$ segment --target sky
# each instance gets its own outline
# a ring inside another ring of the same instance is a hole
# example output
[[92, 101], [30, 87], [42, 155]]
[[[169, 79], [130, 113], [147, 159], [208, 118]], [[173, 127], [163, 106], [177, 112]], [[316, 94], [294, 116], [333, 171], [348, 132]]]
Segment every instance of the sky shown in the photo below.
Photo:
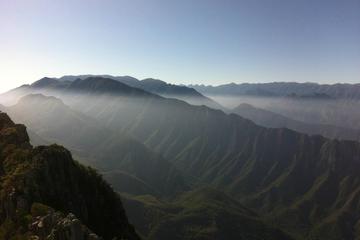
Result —
[[289, 81], [326, 83], [347, 82], [351, 83], [360, 82], [360, 0], [167, 0], [0, 0], [0, 92], [20, 85], [33, 82], [43, 77], [59, 77], [63, 75], [92, 74], [131, 75], [140, 79], [152, 77], [176, 84], [194, 84], [217, 85], [227, 83]]

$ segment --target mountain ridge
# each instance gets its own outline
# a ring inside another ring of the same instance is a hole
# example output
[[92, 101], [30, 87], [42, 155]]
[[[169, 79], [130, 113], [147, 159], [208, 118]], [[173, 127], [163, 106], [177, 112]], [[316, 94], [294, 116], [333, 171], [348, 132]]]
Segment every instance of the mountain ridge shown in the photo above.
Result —
[[[323, 137], [317, 136], [312, 137], [285, 129], [269, 129], [257, 126], [252, 122], [233, 114], [228, 115], [222, 112], [204, 107], [197, 107], [166, 99], [158, 99], [131, 107], [133, 116], [129, 119], [137, 119], [136, 123], [124, 119], [121, 108], [112, 108], [111, 113], [112, 119], [107, 120], [109, 125], [115, 128], [125, 124], [128, 133], [171, 160], [188, 176], [196, 176], [195, 183], [203, 182], [219, 188], [223, 188], [237, 198], [247, 206], [258, 209], [265, 216], [276, 215], [280, 219], [287, 219], [290, 213], [300, 216], [307, 213], [303, 218], [305, 222], [299, 218], [298, 222], [294, 222], [292, 227], [286, 226], [295, 234], [306, 235], [312, 234], [316, 227], [326, 222], [330, 214], [336, 212], [340, 214], [335, 221], [344, 216], [341, 209], [346, 208], [346, 200], [330, 211], [326, 211], [313, 218], [309, 211], [302, 211], [302, 205], [297, 199], [310, 195], [311, 203], [309, 208], [314, 212], [318, 204], [326, 206], [326, 197], [315, 197], [323, 191], [330, 196], [342, 193], [342, 187], [335, 187], [330, 191], [328, 184], [332, 181], [339, 183], [347, 178], [357, 181], [357, 174], [349, 165], [357, 166], [359, 159], [351, 156], [359, 156], [359, 142], [329, 140]], [[358, 190], [350, 187], [351, 190], [341, 197], [348, 200]], [[94, 104], [91, 109], [86, 110], [89, 115], [95, 113], [100, 105]], [[334, 236], [345, 230], [339, 225], [333, 231]], [[297, 226], [307, 225], [308, 231], [298, 231]], [[321, 188], [317, 188], [319, 182], [323, 178], [330, 182], [320, 183]], [[336, 179], [332, 174], [326, 175], [332, 168], [335, 172]], [[300, 204], [295, 210], [291, 208], [294, 203]], [[347, 211], [356, 213], [358, 209], [354, 209]], [[322, 227], [321, 234], [326, 235]], [[105, 120], [106, 113], [101, 117]], [[350, 213], [348, 216], [357, 217]], [[284, 222], [288, 225], [290, 221]]]
[[[157, 154], [149, 149], [143, 144], [128, 136], [107, 128], [94, 119], [86, 115], [72, 109], [57, 98], [36, 94], [34, 95], [28, 95], [20, 99], [16, 105], [7, 108], [8, 113], [17, 121], [24, 123], [28, 126], [36, 133], [48, 140], [66, 146], [83, 159], [82, 163], [95, 167], [104, 174], [105, 179], [110, 180], [116, 191], [122, 191], [122, 188], [127, 189], [131, 186], [140, 183], [131, 181], [137, 178], [146, 183], [161, 196], [170, 196], [188, 188], [183, 180], [181, 175], [173, 165], [159, 154]], [[128, 186], [118, 181], [111, 181], [120, 177], [130, 185]], [[116, 171], [122, 171], [127, 173], [127, 175], [120, 175]], [[131, 178], [123, 179], [127, 176]]]
[[326, 84], [311, 83], [307, 82], [306, 83], [290, 82], [272, 82], [270, 83], [243, 83], [237, 84], [233, 83], [216, 86], [194, 85], [189, 85], [189, 86], [206, 95], [249, 95], [270, 97], [273, 96], [283, 97], [293, 94], [300, 96], [312, 95], [317, 94], [326, 94], [334, 98], [360, 99], [360, 84], [357, 83], [353, 84], [344, 83]]
[[298, 132], [305, 133], [311, 135], [321, 135], [328, 138], [335, 139], [352, 140], [359, 141], [360, 137], [360, 131], [355, 129], [351, 129], [329, 125], [316, 124], [312, 124], [298, 121], [270, 111], [252, 106], [251, 104], [243, 103], [230, 111], [251, 120], [257, 124], [261, 126], [272, 128], [288, 128]]
[[197, 91], [195, 89], [180, 85], [170, 84], [158, 79], [148, 78], [141, 80], [135, 78], [130, 76], [122, 76], [100, 75], [80, 75], [78, 76], [64, 76], [58, 79], [64, 81], [74, 81], [77, 79], [85, 79], [89, 77], [102, 77], [112, 79], [123, 83], [132, 87], [139, 88], [149, 92], [154, 93], [166, 97], [172, 98], [176, 98], [190, 103], [196, 105], [204, 105], [215, 108], [222, 109], [222, 106], [211, 99], [203, 95]]
[[163, 98], [142, 98], [134, 99], [118, 97], [103, 98], [94, 92], [86, 95], [76, 95], [76, 102], [68, 101], [67, 90], [62, 90], [60, 96], [76, 110], [94, 117], [111, 129], [120, 130], [166, 158], [184, 174], [194, 188], [205, 185], [220, 189], [229, 194], [247, 208], [256, 209], [258, 214], [280, 228], [284, 229], [297, 239], [315, 238], [320, 239], [356, 239], [360, 212], [357, 203], [360, 196], [358, 192], [360, 161], [360, 142], [332, 140], [319, 136], [311, 136], [286, 129], [271, 129], [259, 126], [254, 123], [235, 114], [229, 114], [203, 106], [194, 106], [178, 100]]
[[[124, 204], [135, 224], [143, 235], [150, 240], [163, 240], [168, 239], [168, 235], [172, 235], [172, 239], [230, 239], [252, 239], [256, 240], [265, 239], [288, 240], [293, 239], [289, 235], [278, 229], [262, 221], [256, 213], [242, 206], [239, 202], [222, 192], [208, 187], [206, 187], [188, 192], [178, 198], [175, 202], [169, 203], [147, 196], [135, 196], [124, 195]], [[144, 219], [137, 217], [143, 215], [147, 217]], [[148, 226], [155, 225], [152, 227]]]

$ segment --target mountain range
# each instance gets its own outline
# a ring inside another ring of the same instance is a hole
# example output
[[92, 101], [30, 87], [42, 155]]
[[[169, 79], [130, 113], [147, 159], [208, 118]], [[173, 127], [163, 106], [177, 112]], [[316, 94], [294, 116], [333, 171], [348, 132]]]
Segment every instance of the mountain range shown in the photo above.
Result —
[[179, 85], [169, 84], [163, 81], [156, 79], [150, 78], [139, 80], [133, 77], [127, 76], [96, 75], [83, 75], [73, 76], [70, 75], [59, 78], [60, 81], [66, 81], [70, 82], [74, 81], [78, 79], [85, 79], [91, 77], [102, 77], [115, 80], [125, 84], [132, 87], [137, 88], [166, 97], [170, 98], [174, 98], [182, 100], [194, 105], [205, 105], [210, 107], [219, 109], [223, 108], [222, 106], [211, 99], [203, 95], [194, 89], [183, 85]]
[[275, 113], [265, 109], [257, 108], [251, 105], [246, 103], [242, 103], [237, 107], [230, 111], [235, 113], [245, 118], [249, 119], [253, 121], [258, 125], [265, 126], [271, 128], [288, 128], [302, 133], [306, 133], [310, 135], [321, 135], [333, 139], [337, 139], [354, 140], [358, 141], [360, 138], [360, 130], [346, 128], [329, 125], [317, 124], [312, 124], [304, 122], [291, 119], [280, 114]]
[[[265, 128], [236, 114], [230, 114], [204, 106], [194, 106], [180, 100], [167, 98], [104, 77], [90, 77], [73, 81], [62, 81], [54, 79], [43, 79], [31, 85], [15, 89], [6, 95], [7, 100], [11, 94], [16, 99], [29, 94], [13, 106], [7, 106], [10, 115], [28, 122], [31, 129], [37, 129], [35, 133], [46, 139], [44, 126], [50, 130], [57, 127], [34, 120], [42, 111], [42, 106], [49, 107], [47, 101], [56, 102], [66, 108], [68, 113], [59, 114], [57, 121], [68, 122], [69, 127], [84, 116], [105, 132], [104, 136], [97, 133], [99, 143], [91, 144], [88, 149], [95, 149], [90, 155], [82, 154], [81, 158], [105, 172], [116, 169], [106, 176], [113, 186], [117, 186], [124, 195], [124, 205], [129, 217], [142, 236], [151, 239], [168, 239], [170, 235], [175, 239], [223, 239], [226, 234], [233, 234], [235, 239], [355, 239], [359, 237], [360, 210], [359, 206], [360, 142], [331, 139], [320, 136], [312, 136], [283, 128]], [[90, 125], [81, 123], [78, 127], [80, 140], [71, 142], [71, 132], [61, 139], [61, 130], [51, 133], [52, 139], [74, 150], [84, 150], [89, 137], [93, 129], [82, 131], [80, 127]], [[127, 145], [121, 142], [113, 148], [109, 147], [117, 139], [126, 139]], [[32, 117], [25, 109], [41, 112]], [[133, 157], [141, 148], [147, 153]], [[107, 147], [113, 149], [104, 157], [98, 156], [106, 152]], [[157, 185], [151, 181], [158, 176], [160, 180]], [[125, 181], [132, 181], [133, 185], [122, 186]], [[162, 171], [155, 172], [147, 163]], [[41, 99], [32, 105], [32, 100], [26, 98]], [[49, 122], [54, 121], [51, 116], [55, 114], [50, 112]], [[151, 162], [161, 162], [162, 168]], [[39, 93], [53, 97], [34, 95]], [[74, 119], [65, 117], [72, 116], [76, 112]], [[170, 186], [163, 189], [159, 185]]]
[[306, 83], [288, 82], [272, 82], [270, 83], [247, 83], [237, 84], [233, 83], [216, 86], [194, 85], [190, 85], [188, 86], [206, 95], [247, 95], [267, 97], [281, 97], [288, 96], [308, 98], [318, 98], [355, 99], [360, 99], [360, 84], [347, 84], [343, 83], [331, 84]]
[[[352, 129], [356, 130], [360, 130], [360, 115], [358, 110], [360, 106], [360, 84], [327, 84], [307, 83], [285, 82], [275, 82], [273, 83], [258, 83], [228, 84], [217, 86], [189, 85], [195, 89], [218, 102], [227, 109], [232, 109], [243, 103], [248, 104], [261, 109], [285, 116], [286, 118], [312, 125], [330, 125], [339, 128], [347, 129], [345, 133]], [[331, 131], [324, 136], [334, 136]], [[347, 137], [338, 136], [343, 139], [350, 139]], [[319, 133], [316, 131], [311, 134]], [[306, 130], [305, 133], [310, 133]]]

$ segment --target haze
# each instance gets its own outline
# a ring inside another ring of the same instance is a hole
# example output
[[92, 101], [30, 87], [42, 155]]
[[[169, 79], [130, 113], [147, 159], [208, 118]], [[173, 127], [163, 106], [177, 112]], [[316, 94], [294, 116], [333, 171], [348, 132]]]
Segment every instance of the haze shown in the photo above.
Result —
[[266, 1], [203, 1], [167, 1], [163, 0], [101, 1], [90, 0], [60, 1], [31, 0], [27, 1], [0, 0], [0, 61], [1, 79], [0, 92], [23, 84], [32, 82], [44, 76], [57, 77], [67, 74], [98, 74], [129, 75], [139, 78], [152, 77], [178, 84], [211, 84], [216, 85], [229, 82], [310, 81], [323, 83], [346, 82], [358, 82], [360, 74], [360, 2], [356, 0], [339, 1], [331, 0], [282, 1], [278, 0]]
[[[59, 79], [45, 78], [0, 95], [0, 152], [2, 157], [1, 204], [8, 214], [24, 212], [29, 224], [24, 224], [24, 214], [0, 221], [0, 226], [7, 236], [21, 237], [24, 230], [35, 236], [48, 232], [65, 240], [80, 239], [81, 233], [90, 234], [90, 230], [104, 238], [98, 238], [91, 233], [91, 239], [119, 239], [140, 240], [127, 224], [131, 223], [142, 238], [149, 240], [235, 240], [242, 239], [293, 240], [317, 239], [322, 240], [359, 239], [359, 233], [353, 230], [360, 220], [359, 216], [360, 136], [360, 84], [345, 84], [327, 85], [304, 83], [230, 84], [214, 87], [199, 85], [189, 87], [169, 84], [155, 79], [139, 80], [131, 77], [87, 76], [65, 76]], [[65, 206], [63, 211], [74, 212], [59, 223], [67, 228], [48, 227], [32, 228], [52, 215], [38, 216], [34, 214], [50, 214], [42, 201], [51, 206]], [[35, 200], [39, 204], [7, 204], [11, 196], [19, 196], [17, 203]], [[73, 216], [89, 220], [89, 231]], [[120, 207], [122, 214], [117, 213], [115, 203]], [[121, 237], [132, 233], [134, 237]], [[121, 230], [120, 225], [129, 230]]]

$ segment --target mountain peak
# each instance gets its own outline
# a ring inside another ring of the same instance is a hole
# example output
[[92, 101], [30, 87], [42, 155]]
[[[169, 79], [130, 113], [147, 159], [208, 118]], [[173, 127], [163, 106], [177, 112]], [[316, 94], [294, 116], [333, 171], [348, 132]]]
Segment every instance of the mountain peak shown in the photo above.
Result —
[[61, 102], [63, 101], [55, 97], [51, 96], [46, 96], [42, 94], [38, 93], [36, 94], [30, 94], [25, 96], [20, 99], [20, 101], [25, 101], [40, 100], [45, 101], [43, 100], [53, 101], [57, 101]]
[[60, 82], [57, 79], [45, 77], [37, 81], [32, 84], [31, 83], [31, 87], [36, 88], [48, 87], [48, 86], [57, 84]]
[[0, 111], [0, 130], [1, 130], [6, 127], [14, 125], [13, 121], [10, 118], [6, 113]]
[[254, 109], [254, 106], [250, 104], [246, 103], [242, 103], [238, 105], [235, 109]]
[[141, 80], [141, 82], [146, 83], [159, 84], [163, 84], [161, 85], [166, 84], [167, 84], [167, 83], [161, 80], [152, 78], [148, 78]]
[[67, 107], [61, 99], [51, 96], [46, 96], [42, 94], [31, 94], [21, 97], [15, 106], [20, 107], [22, 107], [27, 110], [32, 107], [32, 108], [37, 107], [41, 109], [44, 106], [48, 106], [46, 107], [50, 110], [47, 111], [54, 111], [53, 113]]
[[82, 91], [100, 94], [104, 93], [112, 95], [124, 94], [126, 95], [149, 96], [156, 96], [143, 90], [137, 88], [131, 87], [123, 83], [116, 80], [110, 78], [98, 77], [89, 77], [85, 79], [80, 79], [76, 80], [70, 84], [69, 89], [70, 90]]

